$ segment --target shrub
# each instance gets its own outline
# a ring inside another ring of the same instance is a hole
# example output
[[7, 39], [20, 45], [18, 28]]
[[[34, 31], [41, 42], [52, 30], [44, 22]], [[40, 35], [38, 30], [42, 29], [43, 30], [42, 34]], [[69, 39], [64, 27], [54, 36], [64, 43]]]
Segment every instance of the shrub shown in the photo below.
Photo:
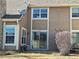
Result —
[[60, 55], [68, 55], [71, 47], [70, 36], [71, 38], [70, 32], [66, 31], [60, 31], [62, 32], [58, 32], [56, 35], [56, 43], [60, 53], [62, 54]]

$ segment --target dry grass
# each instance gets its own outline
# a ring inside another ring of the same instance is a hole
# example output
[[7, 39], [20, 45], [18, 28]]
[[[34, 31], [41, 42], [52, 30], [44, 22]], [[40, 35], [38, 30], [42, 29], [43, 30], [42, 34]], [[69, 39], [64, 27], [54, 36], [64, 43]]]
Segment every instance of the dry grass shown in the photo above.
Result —
[[12, 55], [0, 55], [0, 59], [79, 59], [79, 54], [72, 54], [69, 56], [60, 56], [59, 53], [52, 53], [54, 52], [48, 53], [50, 52], [44, 53], [46, 52], [41, 53], [37, 52], [27, 52], [25, 53], [16, 53]]

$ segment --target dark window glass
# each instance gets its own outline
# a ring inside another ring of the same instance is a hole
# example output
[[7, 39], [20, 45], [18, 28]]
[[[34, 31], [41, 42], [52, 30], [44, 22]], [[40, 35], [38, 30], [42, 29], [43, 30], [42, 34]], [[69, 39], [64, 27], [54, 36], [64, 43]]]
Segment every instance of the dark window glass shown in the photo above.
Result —
[[6, 43], [14, 43], [14, 38], [15, 40], [14, 36], [15, 38], [15, 28], [13, 27], [6, 27]]
[[79, 17], [79, 8], [72, 8], [72, 17]]
[[33, 9], [33, 18], [47, 18], [47, 13], [48, 13], [47, 9], [43, 8], [37, 8]]
[[47, 9], [41, 9], [41, 18], [47, 18]]
[[33, 9], [33, 18], [39, 18], [40, 14], [39, 16], [39, 9]]
[[6, 43], [14, 43], [14, 36], [6, 36]]
[[23, 30], [22, 35], [22, 44], [26, 44], [26, 32], [27, 31]]
[[34, 40], [39, 40], [39, 32], [33, 32], [33, 36]]

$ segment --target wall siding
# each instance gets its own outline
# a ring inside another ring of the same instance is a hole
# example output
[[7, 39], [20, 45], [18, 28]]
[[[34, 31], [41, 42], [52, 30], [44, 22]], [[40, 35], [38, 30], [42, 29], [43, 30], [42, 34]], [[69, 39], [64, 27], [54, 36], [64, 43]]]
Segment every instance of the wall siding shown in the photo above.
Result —
[[47, 21], [45, 20], [32, 20], [32, 29], [35, 30], [47, 30]]
[[28, 48], [30, 48], [30, 42], [31, 38], [31, 8], [28, 8], [27, 11], [27, 15], [28, 13], [27, 18], [27, 39], [28, 43], [27, 43], [29, 46]]
[[55, 41], [55, 29], [58, 28], [58, 29], [62, 28], [67, 31], [71, 30], [70, 29], [70, 9], [67, 7], [57, 7], [55, 8], [50, 8], [49, 13], [49, 49], [52, 50], [57, 50], [57, 49]]
[[6, 21], [6, 25], [17, 25], [17, 22], [15, 21]]
[[16, 46], [5, 46], [5, 50], [16, 50]]
[[[68, 7], [50, 7], [49, 10], [49, 50], [53, 50], [54, 51], [58, 50], [56, 46], [55, 39], [55, 33], [56, 35], [55, 30], [56, 28], [60, 28], [58, 29], [62, 28], [67, 31], [70, 31], [70, 8]], [[47, 29], [47, 23], [46, 19], [43, 23], [43, 21], [39, 21], [33, 20], [33, 25], [32, 23], [33, 27], [32, 29], [35, 30], [43, 30]], [[31, 35], [30, 36], [31, 28], [31, 8], [28, 8], [28, 12], [26, 13], [28, 13], [27, 18], [27, 32], [29, 36], [28, 39], [29, 37], [29, 43], [30, 45]], [[43, 26], [44, 26], [44, 27], [43, 28]]]
[[79, 19], [73, 19], [72, 22], [72, 30], [79, 30]]

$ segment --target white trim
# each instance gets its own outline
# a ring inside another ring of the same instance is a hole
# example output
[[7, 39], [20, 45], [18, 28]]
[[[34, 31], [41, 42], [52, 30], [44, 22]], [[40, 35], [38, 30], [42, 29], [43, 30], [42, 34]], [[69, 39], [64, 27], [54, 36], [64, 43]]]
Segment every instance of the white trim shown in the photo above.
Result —
[[31, 20], [48, 20], [48, 18], [34, 18]]
[[[70, 28], [71, 38], [72, 36], [72, 7], [70, 7]], [[69, 39], [71, 39], [70, 41], [72, 44], [72, 38]]]
[[70, 7], [70, 33], [72, 30], [72, 7]]
[[[73, 30], [73, 25], [72, 24], [73, 20], [75, 20], [79, 19], [79, 17], [72, 17], [72, 8], [79, 8], [79, 6], [72, 6], [74, 7], [70, 7], [70, 30], [71, 36], [72, 38], [72, 33], [75, 32], [79, 32], [79, 30]], [[71, 37], [71, 44], [73, 40]]]
[[72, 6], [74, 7], [70, 7], [70, 31], [73, 32], [73, 31], [77, 32], [79, 30], [73, 30], [73, 28], [72, 23], [75, 18], [75, 20], [79, 19], [79, 17], [72, 17], [72, 8], [79, 8], [79, 6]]
[[17, 23], [16, 28], [17, 35], [16, 36], [16, 50], [20, 49], [19, 48], [19, 23]]
[[73, 17], [71, 18], [76, 20], [77, 18], [79, 21], [79, 17]]
[[[70, 7], [70, 28], [71, 38], [72, 36], [72, 7]], [[72, 38], [69, 39], [71, 39], [70, 41], [72, 44]]]
[[6, 44], [5, 42], [5, 46], [16, 46], [16, 44]]
[[2, 21], [18, 21], [20, 19], [2, 19]]
[[5, 46], [5, 25], [6, 23], [4, 21], [3, 26], [3, 50]]
[[24, 29], [26, 32], [26, 41], [27, 39], [27, 29], [23, 27], [21, 29], [21, 46], [26, 45], [28, 43], [22, 44], [22, 35]]
[[48, 30], [32, 30], [32, 32], [48, 32]]
[[50, 12], [48, 7], [48, 21], [47, 25], [48, 23], [47, 28], [48, 32], [47, 33], [47, 50], [49, 50], [49, 12]]
[[[31, 19], [34, 20], [48, 20], [48, 15], [49, 17], [48, 12], [49, 14], [48, 10], [50, 9], [46, 8], [32, 8], [31, 11]], [[47, 9], [47, 18], [33, 18], [33, 9]]]
[[47, 32], [49, 30], [33, 30], [31, 31], [40, 32]]
[[73, 30], [70, 32], [79, 32], [79, 30]]

